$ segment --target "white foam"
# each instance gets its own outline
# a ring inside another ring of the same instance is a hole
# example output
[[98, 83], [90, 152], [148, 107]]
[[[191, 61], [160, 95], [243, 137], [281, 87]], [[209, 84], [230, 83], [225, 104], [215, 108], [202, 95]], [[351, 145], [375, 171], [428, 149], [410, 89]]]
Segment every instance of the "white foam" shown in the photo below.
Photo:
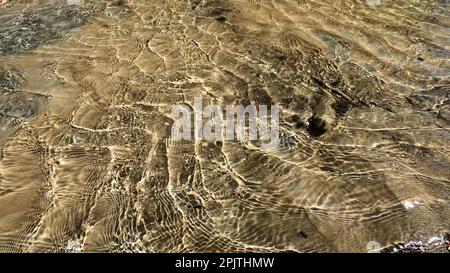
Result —
[[409, 199], [407, 200], [402, 201], [402, 204], [407, 210], [412, 209], [419, 205], [420, 205], [420, 204], [419, 200]]
[[67, 5], [79, 5], [81, 4], [81, 0], [66, 0]]

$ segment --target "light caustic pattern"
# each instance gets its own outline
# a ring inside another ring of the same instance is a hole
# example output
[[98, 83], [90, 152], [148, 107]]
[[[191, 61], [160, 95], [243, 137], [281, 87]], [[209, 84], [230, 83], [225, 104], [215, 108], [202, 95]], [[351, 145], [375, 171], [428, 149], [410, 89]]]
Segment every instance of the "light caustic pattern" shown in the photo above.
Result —
[[[377, 251], [373, 246], [387, 250], [445, 251], [444, 245], [450, 225], [450, 166], [449, 1], [384, 0], [368, 2], [364, 0], [238, 0], [222, 1], [201, 0], [17, 1], [2, 1], [0, 12], [0, 250], [11, 252], [64, 251], [111, 252], [282, 251], [358, 251]], [[173, 119], [170, 112], [174, 104], [192, 106], [195, 96], [201, 96], [207, 105], [280, 105], [280, 148], [269, 152], [258, 149], [258, 143], [243, 141], [171, 141], [170, 136]]]

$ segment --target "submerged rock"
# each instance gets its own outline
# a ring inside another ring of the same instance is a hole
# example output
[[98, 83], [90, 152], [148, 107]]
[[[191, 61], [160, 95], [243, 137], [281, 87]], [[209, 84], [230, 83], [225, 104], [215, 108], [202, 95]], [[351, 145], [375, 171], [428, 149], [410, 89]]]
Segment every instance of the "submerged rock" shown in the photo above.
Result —
[[78, 27], [86, 23], [89, 17], [89, 13], [79, 5], [63, 5], [61, 6], [49, 6], [33, 8], [33, 10], [16, 11], [12, 10], [4, 14], [0, 14], [0, 38], [0, 56], [18, 53], [33, 49], [42, 44], [61, 37], [63, 32], [73, 28]]
[[407, 97], [407, 101], [416, 108], [420, 110], [425, 110], [425, 111], [434, 109], [447, 104], [446, 101], [449, 101], [450, 97], [450, 86], [445, 85], [443, 86], [439, 86], [413, 94]]
[[315, 136], [313, 137], [318, 137], [326, 133], [327, 131], [327, 125], [325, 121], [319, 117], [312, 117], [309, 121], [308, 131], [310, 135]]
[[12, 125], [18, 124], [35, 115], [39, 112], [40, 108], [45, 105], [48, 100], [47, 97], [37, 94], [30, 93], [26, 92], [18, 92], [8, 95], [4, 95], [0, 97], [0, 119]]
[[15, 74], [14, 70], [9, 70], [0, 68], [0, 125], [3, 126], [7, 125], [14, 126], [21, 123], [27, 119], [36, 115], [48, 101], [48, 97], [40, 94], [28, 92], [22, 90], [23, 84], [23, 80], [19, 74]]
[[438, 114], [438, 119], [442, 120], [444, 122], [449, 125], [450, 125], [450, 105], [445, 107], [441, 108]]
[[1, 69], [0, 70], [0, 94], [9, 93], [13, 91], [17, 88], [19, 84], [17, 80], [14, 75], [12, 75], [9, 71]]
[[29, 118], [35, 116], [42, 107], [48, 103], [48, 97], [40, 94], [28, 92], [22, 90], [23, 80], [20, 76], [9, 70], [0, 68], [0, 125], [17, 125]]

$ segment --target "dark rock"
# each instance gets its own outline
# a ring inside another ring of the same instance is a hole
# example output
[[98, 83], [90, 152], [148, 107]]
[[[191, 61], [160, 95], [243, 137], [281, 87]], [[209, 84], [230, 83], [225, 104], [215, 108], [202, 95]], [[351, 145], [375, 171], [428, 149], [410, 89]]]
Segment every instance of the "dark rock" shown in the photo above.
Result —
[[443, 121], [447, 124], [450, 125], [450, 107], [446, 107], [446, 108], [441, 109], [438, 114], [438, 119], [442, 120]]
[[326, 125], [325, 121], [319, 117], [312, 117], [309, 121], [308, 132], [311, 136], [318, 137], [326, 133], [327, 132]]
[[226, 17], [224, 16], [220, 16], [216, 18], [215, 19], [215, 20], [221, 22], [225, 22], [226, 21]]
[[424, 94], [427, 94], [431, 96], [434, 96], [442, 98], [450, 98], [450, 87], [449, 85], [445, 85], [443, 86], [437, 86], [432, 88], [428, 90], [423, 91]]
[[301, 230], [296, 234], [303, 239], [307, 239], [308, 237], [308, 235], [303, 231]]
[[344, 116], [350, 109], [353, 106], [348, 101], [341, 99], [339, 99], [332, 105], [333, 109], [334, 109], [337, 116], [340, 117]]
[[14, 75], [9, 72], [10, 71], [0, 69], [0, 94], [10, 93], [11, 92], [15, 90], [19, 85], [18, 81]]
[[416, 108], [420, 110], [424, 110], [427, 111], [432, 110], [435, 106], [435, 105], [439, 104], [439, 98], [435, 96], [433, 96], [422, 94], [416, 94], [410, 96], [406, 98], [408, 102]]
[[89, 17], [89, 13], [81, 7], [76, 5], [68, 6], [44, 7], [31, 11], [15, 12], [4, 15], [0, 15], [0, 38], [0, 56], [5, 55], [14, 54], [33, 49], [40, 45], [61, 37], [63, 32], [68, 30], [85, 24]]
[[416, 158], [418, 159], [427, 158], [425, 157], [431, 158], [435, 156], [434, 152], [430, 148], [422, 146], [411, 144], [409, 144], [403, 143], [399, 145], [399, 148], [403, 151], [408, 153], [412, 155]]
[[423, 110], [427, 111], [432, 110], [442, 104], [446, 104], [446, 102], [450, 97], [450, 86], [437, 86], [430, 89], [421, 91], [421, 92], [411, 95], [406, 98], [409, 103], [419, 110]]
[[19, 92], [6, 95], [0, 96], [0, 119], [2, 119], [13, 125], [18, 124], [31, 117], [37, 114], [41, 107], [48, 101], [47, 97], [38, 94], [34, 94], [25, 92]]

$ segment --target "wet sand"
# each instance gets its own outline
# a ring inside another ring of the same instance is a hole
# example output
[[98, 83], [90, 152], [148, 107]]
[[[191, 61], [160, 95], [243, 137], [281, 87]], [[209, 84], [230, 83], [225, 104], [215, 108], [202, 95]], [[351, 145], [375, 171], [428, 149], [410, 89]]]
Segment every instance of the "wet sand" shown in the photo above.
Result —
[[[2, 3], [0, 13], [0, 252], [231, 252], [240, 251], [263, 252], [286, 251], [309, 252], [367, 252], [374, 244], [385, 251], [444, 251], [450, 224], [450, 80], [449, 1], [420, 1], [302, 0], [246, 0], [214, 1], [206, 0], [32, 1], [18, 0]], [[192, 105], [195, 96], [202, 96], [206, 104], [224, 105], [241, 104], [279, 104], [281, 148], [269, 152], [260, 150], [250, 141], [171, 141], [172, 106], [181, 104]]]

